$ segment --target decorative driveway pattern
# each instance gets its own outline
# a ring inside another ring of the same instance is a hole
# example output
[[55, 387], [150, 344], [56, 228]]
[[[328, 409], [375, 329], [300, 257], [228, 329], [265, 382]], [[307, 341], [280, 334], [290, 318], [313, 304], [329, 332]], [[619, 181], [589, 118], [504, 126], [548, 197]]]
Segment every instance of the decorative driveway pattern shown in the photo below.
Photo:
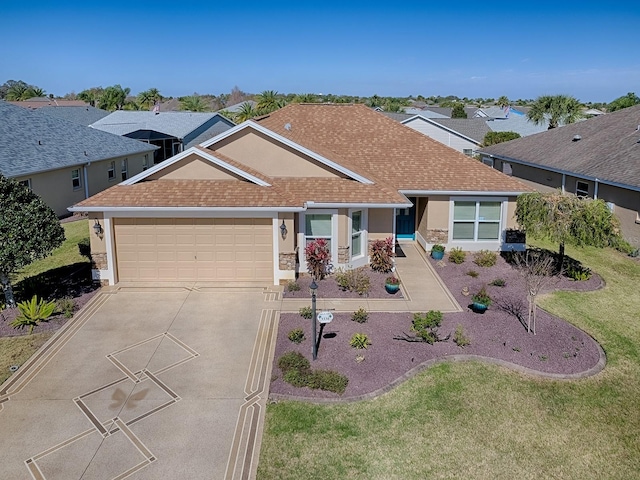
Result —
[[266, 289], [254, 288], [219, 289], [192, 287], [107, 288], [0, 388], [0, 460], [3, 466], [1, 478], [46, 480], [69, 479], [253, 478], [256, 472], [278, 317], [273, 307], [278, 298]]

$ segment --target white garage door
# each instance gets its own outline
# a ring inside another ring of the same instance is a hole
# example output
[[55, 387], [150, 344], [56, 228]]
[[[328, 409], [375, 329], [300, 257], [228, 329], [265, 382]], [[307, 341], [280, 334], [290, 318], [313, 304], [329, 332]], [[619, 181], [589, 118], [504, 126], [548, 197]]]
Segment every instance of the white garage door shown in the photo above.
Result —
[[128, 218], [114, 220], [116, 255], [119, 281], [260, 281], [273, 282], [273, 245], [272, 220], [267, 218], [249, 219], [240, 218], [204, 219], [162, 218]]

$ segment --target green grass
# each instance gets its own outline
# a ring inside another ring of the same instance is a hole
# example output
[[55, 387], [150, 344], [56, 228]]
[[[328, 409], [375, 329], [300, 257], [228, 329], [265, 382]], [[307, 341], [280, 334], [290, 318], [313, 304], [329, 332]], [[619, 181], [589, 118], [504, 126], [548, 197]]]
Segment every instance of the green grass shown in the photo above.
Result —
[[79, 263], [88, 263], [88, 259], [80, 255], [78, 247], [78, 243], [83, 239], [89, 239], [89, 224], [88, 220], [80, 220], [63, 224], [65, 232], [65, 240], [61, 246], [53, 251], [51, 255], [41, 260], [38, 260], [27, 266], [15, 275], [14, 284], [26, 278], [38, 275], [45, 272], [58, 268]]
[[[441, 364], [426, 370], [411, 380], [375, 400], [351, 404], [322, 406], [291, 402], [268, 405], [258, 473], [258, 479], [415, 479], [430, 478], [497, 479], [627, 479], [640, 477], [640, 298], [636, 290], [640, 282], [640, 264], [612, 250], [567, 249], [567, 253], [601, 275], [607, 286], [596, 293], [559, 292], [540, 298], [543, 307], [575, 324], [595, 337], [607, 352], [608, 362], [604, 371], [592, 378], [574, 381], [555, 381], [526, 376], [498, 367], [475, 362]], [[553, 245], [536, 242], [536, 246], [555, 249]]]
[[52, 336], [54, 332], [48, 331], [31, 335], [12, 337], [8, 337], [0, 338], [0, 385], [11, 375], [9, 368], [14, 365], [20, 366], [25, 362]]

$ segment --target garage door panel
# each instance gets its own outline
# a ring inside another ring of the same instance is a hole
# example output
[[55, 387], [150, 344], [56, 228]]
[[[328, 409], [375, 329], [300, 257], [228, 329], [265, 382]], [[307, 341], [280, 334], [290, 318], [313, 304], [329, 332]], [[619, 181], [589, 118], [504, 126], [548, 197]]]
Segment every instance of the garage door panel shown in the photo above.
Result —
[[125, 281], [186, 281], [205, 280], [244, 281], [251, 280], [272, 281], [273, 276], [272, 219], [172, 219], [168, 218], [160, 219], [146, 218], [142, 219], [114, 219], [119, 280]]

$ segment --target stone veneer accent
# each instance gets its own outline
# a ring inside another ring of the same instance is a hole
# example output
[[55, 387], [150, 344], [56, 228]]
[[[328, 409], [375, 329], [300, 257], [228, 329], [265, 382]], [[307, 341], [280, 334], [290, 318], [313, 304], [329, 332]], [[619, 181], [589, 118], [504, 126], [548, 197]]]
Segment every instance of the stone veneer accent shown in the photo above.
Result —
[[279, 270], [295, 270], [297, 260], [297, 256], [295, 252], [289, 253], [279, 253]]
[[438, 229], [431, 229], [426, 231], [425, 241], [430, 244], [444, 244], [448, 242], [448, 230]]
[[345, 264], [349, 263], [350, 259], [350, 247], [348, 246], [338, 246], [338, 263], [341, 264]]
[[108, 269], [107, 268], [107, 254], [105, 253], [92, 253], [91, 256], [92, 263], [95, 269], [102, 270]]

